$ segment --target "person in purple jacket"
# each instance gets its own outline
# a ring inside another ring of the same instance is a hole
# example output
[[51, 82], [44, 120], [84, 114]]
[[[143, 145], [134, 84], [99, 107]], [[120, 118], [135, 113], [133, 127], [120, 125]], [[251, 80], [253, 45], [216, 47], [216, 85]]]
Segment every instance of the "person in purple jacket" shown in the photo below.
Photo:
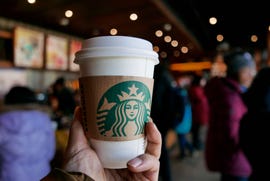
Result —
[[42, 105], [38, 104], [34, 91], [24, 86], [13, 86], [4, 98], [4, 103], [0, 108], [0, 181], [38, 181], [50, 172], [51, 169], [50, 162], [53, 158], [55, 151], [55, 136], [52, 122], [46, 109]]
[[238, 134], [239, 132], [240, 121], [245, 113], [248, 111], [242, 99], [242, 94], [250, 85], [256, 72], [255, 65], [252, 55], [248, 52], [240, 50], [234, 50], [224, 55], [224, 60], [227, 67], [227, 73], [226, 77], [215, 77], [210, 79], [206, 85], [205, 91], [210, 107], [210, 118], [207, 131], [205, 152], [206, 164], [208, 170], [218, 172], [221, 174], [221, 181], [247, 181], [252, 172], [251, 167], [248, 161], [240, 147]]

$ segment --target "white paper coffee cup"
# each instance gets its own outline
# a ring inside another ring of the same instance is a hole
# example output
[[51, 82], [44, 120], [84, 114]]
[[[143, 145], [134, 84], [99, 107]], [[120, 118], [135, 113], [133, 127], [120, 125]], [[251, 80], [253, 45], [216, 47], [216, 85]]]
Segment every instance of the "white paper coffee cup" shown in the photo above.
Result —
[[148, 41], [140, 38], [125, 36], [101, 36], [88, 39], [83, 42], [82, 49], [76, 53], [74, 62], [80, 65], [80, 86], [83, 114], [83, 126], [87, 136], [91, 145], [96, 151], [105, 169], [106, 168], [126, 168], [128, 161], [145, 152], [144, 124], [149, 120], [152, 99], [153, 79], [154, 68], [159, 62], [157, 53], [153, 51], [152, 44]]

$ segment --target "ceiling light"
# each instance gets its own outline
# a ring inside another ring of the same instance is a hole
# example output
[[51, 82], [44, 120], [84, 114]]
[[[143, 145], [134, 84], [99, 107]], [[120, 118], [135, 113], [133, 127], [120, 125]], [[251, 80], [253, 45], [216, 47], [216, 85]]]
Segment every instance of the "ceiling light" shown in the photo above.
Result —
[[221, 43], [218, 45], [217, 45], [216, 49], [219, 51], [224, 51], [222, 52], [227, 51], [230, 49], [230, 44], [227, 42], [223, 42]]
[[37, 1], [35, 0], [28, 0], [29, 5], [30, 4], [33, 4]]
[[180, 51], [176, 50], [175, 50], [173, 54], [174, 54], [175, 57], [179, 57], [180, 55]]
[[167, 53], [164, 51], [163, 50], [160, 54], [160, 57], [163, 58], [167, 58]]
[[65, 18], [62, 18], [60, 21], [60, 25], [65, 26], [67, 26], [69, 23], [69, 19]]
[[155, 52], [159, 52], [159, 47], [158, 46], [154, 46], [153, 49]]
[[164, 37], [164, 41], [168, 43], [171, 42], [172, 38], [171, 37], [167, 35], [167, 36]]
[[155, 33], [156, 36], [159, 37], [163, 36], [163, 32], [161, 30], [157, 30]]
[[118, 33], [117, 29], [113, 28], [110, 30], [110, 34], [112, 35], [116, 35]]
[[171, 40], [171, 44], [173, 47], [177, 47], [178, 45], [178, 41], [177, 40], [173, 40], [172, 42]]
[[210, 19], [209, 17], [209, 22], [211, 25], [215, 25], [217, 23], [217, 19], [215, 17], [211, 17]]
[[188, 53], [188, 47], [184, 46], [182, 47], [181, 48], [181, 52], [185, 54]]
[[223, 41], [224, 38], [223, 35], [219, 34], [220, 35], [217, 35], [216, 39], [218, 39], [216, 40], [220, 42]]
[[73, 11], [69, 10], [68, 9], [65, 13], [65, 15], [68, 19], [69, 18], [73, 16]]
[[131, 15], [130, 13], [130, 20], [134, 21], [138, 19], [138, 15], [136, 13], [132, 13]]
[[93, 29], [92, 31], [92, 35], [95, 36], [99, 35], [100, 34], [100, 30], [98, 29]]
[[171, 31], [172, 27], [171, 24], [167, 23], [165, 24], [164, 25], [164, 30], [167, 31]]
[[257, 42], [258, 41], [258, 37], [256, 35], [252, 35], [250, 40], [253, 42]]

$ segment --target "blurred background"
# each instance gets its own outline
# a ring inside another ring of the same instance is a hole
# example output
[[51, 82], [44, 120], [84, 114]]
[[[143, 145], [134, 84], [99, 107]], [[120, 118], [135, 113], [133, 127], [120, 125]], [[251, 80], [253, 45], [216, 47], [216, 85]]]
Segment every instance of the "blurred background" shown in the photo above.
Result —
[[[160, 64], [165, 64], [174, 79], [183, 86], [191, 84], [193, 74], [201, 75], [206, 78], [225, 75], [226, 69], [222, 56], [228, 50], [239, 47], [252, 53], [258, 70], [270, 64], [270, 16], [266, 0], [248, 1], [240, 0], [236, 1], [228, 0], [217, 1], [211, 0], [135, 0], [131, 1], [121, 0], [48, 0], [44, 1], [38, 0], [2, 0], [0, 7], [0, 101], [12, 86], [19, 85], [27, 86], [34, 90], [40, 103], [50, 105], [53, 111], [58, 109], [59, 103], [55, 97], [50, 96], [57, 82], [61, 79], [65, 87], [69, 89], [75, 105], [80, 105], [78, 77], [79, 77], [79, 67], [73, 63], [75, 52], [80, 50], [83, 40], [91, 37], [107, 35], [112, 36], [119, 35], [139, 37], [150, 41], [153, 45], [153, 50], [159, 54]], [[203, 154], [199, 151], [191, 157], [180, 162], [173, 157], [180, 151], [175, 147], [177, 138], [175, 131], [169, 131], [166, 144], [172, 159], [172, 166], [173, 180], [186, 180], [190, 181], [203, 180], [218, 180], [218, 174], [208, 172], [205, 168]], [[67, 129], [56, 133], [58, 151], [52, 165], [61, 166], [61, 158], [68, 134]], [[72, 115], [57, 117], [57, 111], [51, 117], [57, 124], [55, 129], [68, 128]], [[203, 139], [206, 129], [202, 134]]]

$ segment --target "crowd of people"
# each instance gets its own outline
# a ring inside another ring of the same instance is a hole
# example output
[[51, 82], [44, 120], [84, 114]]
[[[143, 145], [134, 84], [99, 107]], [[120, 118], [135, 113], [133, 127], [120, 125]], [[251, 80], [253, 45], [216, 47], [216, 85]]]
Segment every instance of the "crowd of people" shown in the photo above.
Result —
[[[148, 143], [144, 154], [129, 161], [127, 169], [117, 170], [103, 169], [95, 152], [88, 144], [81, 125], [81, 117], [80, 104], [76, 97], [80, 93], [71, 90], [65, 86], [65, 78], [61, 77], [54, 82], [48, 91], [46, 104], [39, 104], [34, 91], [27, 87], [21, 86], [13, 86], [5, 97], [0, 109], [0, 180], [13, 181], [20, 180], [50, 180], [73, 179], [78, 180], [102, 178], [114, 178], [114, 180], [123, 180], [128, 178], [171, 181], [170, 154], [166, 143], [169, 130], [175, 131], [179, 148], [179, 157], [182, 159], [193, 154], [194, 150], [203, 151], [207, 169], [212, 172], [219, 172], [221, 181], [243, 181], [264, 180], [267, 176], [267, 167], [262, 166], [269, 161], [268, 150], [265, 146], [267, 140], [268, 119], [270, 115], [270, 67], [257, 68], [252, 53], [237, 49], [229, 52], [225, 52], [223, 58], [227, 68], [225, 76], [209, 76], [196, 72], [188, 75], [190, 81], [182, 80], [171, 74], [166, 63], [162, 63], [156, 66], [154, 76], [155, 82], [153, 91], [151, 115], [153, 122], [147, 123], [146, 130]], [[66, 138], [67, 144], [61, 154], [57, 153], [57, 142], [55, 130], [66, 129], [69, 133]], [[206, 135], [202, 137], [202, 130], [206, 130]], [[57, 124], [55, 128], [52, 123]]]
[[[166, 140], [169, 130], [174, 130], [178, 138], [176, 142], [179, 147], [179, 158], [186, 158], [188, 152], [191, 157], [195, 149], [203, 152], [207, 170], [211, 172], [220, 173], [220, 181], [239, 181], [262, 180], [267, 177], [266, 172], [266, 168], [262, 166], [264, 162], [268, 162], [269, 158], [265, 156], [269, 150], [265, 148], [259, 151], [266, 143], [268, 124], [267, 120], [269, 112], [270, 98], [269, 100], [270, 91], [269, 78], [270, 68], [266, 66], [262, 67], [255, 64], [254, 58], [250, 52], [239, 48], [222, 53], [222, 58], [225, 64], [226, 70], [225, 74], [204, 76], [195, 72], [189, 74], [190, 80], [187, 85], [181, 86], [173, 77], [172, 73], [167, 71], [167, 76], [166, 83], [162, 82], [156, 81], [156, 89], [154, 89], [154, 95], [159, 98], [159, 109], [156, 108], [154, 101], [152, 110], [160, 110], [152, 112], [158, 127], [161, 131], [163, 141], [166, 145]], [[161, 164], [160, 177], [164, 180], [171, 180], [170, 161], [170, 157], [168, 148], [164, 147], [161, 154]], [[191, 114], [187, 116], [189, 110], [188, 102], [191, 107]], [[180, 100], [180, 107], [177, 102], [176, 99]], [[177, 108], [177, 113], [171, 112]], [[188, 83], [184, 79], [183, 84]], [[201, 135], [204, 130], [205, 136]]]

